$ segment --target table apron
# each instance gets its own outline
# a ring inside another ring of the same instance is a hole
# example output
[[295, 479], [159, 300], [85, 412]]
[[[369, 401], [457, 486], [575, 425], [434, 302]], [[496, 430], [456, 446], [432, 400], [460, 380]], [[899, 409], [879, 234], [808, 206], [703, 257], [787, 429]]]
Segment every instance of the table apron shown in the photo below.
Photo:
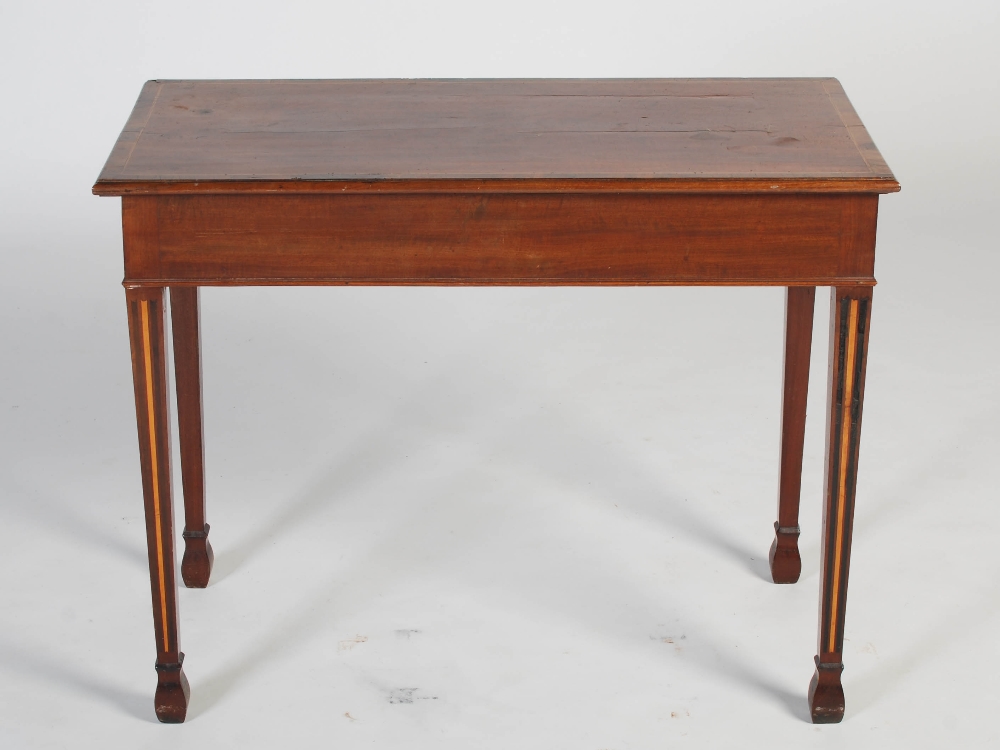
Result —
[[530, 285], [717, 284], [724, 285], [873, 285], [878, 195], [864, 194], [433, 194], [388, 194], [150, 195], [122, 197], [126, 286], [307, 284]]

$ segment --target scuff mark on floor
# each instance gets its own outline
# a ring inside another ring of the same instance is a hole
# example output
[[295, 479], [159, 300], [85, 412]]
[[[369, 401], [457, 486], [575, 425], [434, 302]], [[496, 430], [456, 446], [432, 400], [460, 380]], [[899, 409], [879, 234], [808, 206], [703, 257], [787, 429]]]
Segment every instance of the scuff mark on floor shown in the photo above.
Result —
[[361, 643], [367, 642], [368, 637], [363, 635], [357, 635], [352, 638], [338, 641], [338, 652], [350, 650], [355, 646]]
[[398, 688], [390, 691], [389, 704], [411, 704], [419, 700], [437, 700], [438, 696], [422, 696], [414, 695], [420, 688]]
[[686, 640], [686, 635], [674, 636], [667, 636], [651, 635], [649, 640], [657, 641], [661, 643], [674, 645], [674, 650], [678, 652], [682, 651], [682, 644], [679, 642]]

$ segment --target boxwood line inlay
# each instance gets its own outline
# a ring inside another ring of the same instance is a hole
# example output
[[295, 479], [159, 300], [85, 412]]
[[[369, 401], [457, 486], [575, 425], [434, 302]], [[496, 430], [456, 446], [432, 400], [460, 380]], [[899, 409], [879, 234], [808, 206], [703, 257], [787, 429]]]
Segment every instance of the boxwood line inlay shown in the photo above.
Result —
[[139, 300], [142, 325], [143, 346], [149, 439], [151, 462], [152, 490], [155, 524], [156, 547], [158, 567], [163, 643], [165, 652], [170, 652], [170, 648], [167, 611], [165, 573], [163, 556], [162, 526], [158, 468], [154, 391], [149, 319], [149, 300]]
[[847, 317], [847, 332], [844, 395], [841, 414], [840, 458], [837, 506], [837, 514], [835, 550], [834, 562], [828, 651], [835, 652], [840, 584], [842, 555], [838, 553], [843, 545], [844, 518], [847, 492], [847, 465], [850, 454], [850, 441], [852, 430], [851, 407], [853, 400], [854, 368], [856, 351], [856, 335], [858, 312], [858, 300], [851, 298]]

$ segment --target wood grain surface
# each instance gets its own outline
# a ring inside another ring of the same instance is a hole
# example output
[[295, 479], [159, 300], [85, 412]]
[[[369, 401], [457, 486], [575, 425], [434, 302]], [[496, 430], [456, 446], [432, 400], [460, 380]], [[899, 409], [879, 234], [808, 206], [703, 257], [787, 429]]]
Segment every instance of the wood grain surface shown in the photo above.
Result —
[[784, 369], [780, 442], [778, 509], [774, 540], [769, 555], [770, 569], [774, 583], [796, 583], [801, 573], [801, 557], [798, 549], [800, 492], [806, 421], [806, 413], [816, 287], [789, 287], [786, 292]]
[[185, 544], [181, 567], [182, 579], [187, 587], [203, 588], [208, 585], [214, 560], [214, 553], [208, 538], [210, 527], [206, 519], [201, 360], [199, 288], [195, 287], [171, 288], [169, 293], [173, 346], [175, 382], [177, 398], [177, 416], [185, 522], [182, 536]]
[[170, 285], [326, 284], [515, 285], [698, 284], [821, 285], [834, 283], [873, 284], [877, 195], [710, 195], [656, 194], [474, 195], [144, 195], [123, 197], [126, 284]]
[[838, 192], [892, 193], [900, 188], [835, 78], [793, 79], [634, 79], [191, 81], [148, 81], [93, 190], [97, 194], [228, 192], [605, 192], [609, 191]]

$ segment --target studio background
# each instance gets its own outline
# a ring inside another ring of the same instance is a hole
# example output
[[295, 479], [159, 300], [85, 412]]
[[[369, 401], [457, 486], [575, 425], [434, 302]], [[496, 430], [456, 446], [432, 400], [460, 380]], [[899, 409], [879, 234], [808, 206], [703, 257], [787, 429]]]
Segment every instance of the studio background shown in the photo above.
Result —
[[[995, 745], [1000, 617], [998, 379], [997, 233], [998, 5], [986, 2], [526, 3], [263, 3], [237, 2], [6, 3], [0, 11], [0, 363], [0, 747], [103, 747], [644, 748], [685, 743], [692, 747], [983, 747]], [[181, 632], [193, 697], [186, 725], [162, 727], [153, 716], [153, 640], [121, 259], [120, 200], [94, 198], [89, 191], [145, 80], [157, 78], [837, 76], [904, 189], [880, 200], [878, 254], [845, 648], [847, 712], [843, 725], [813, 727], [804, 701], [815, 649], [829, 291], [818, 290], [801, 514], [803, 575], [795, 586], [773, 586], [766, 571], [776, 500], [783, 301], [782, 289], [206, 289], [202, 299], [208, 512], [217, 564], [208, 590], [180, 590]]]

